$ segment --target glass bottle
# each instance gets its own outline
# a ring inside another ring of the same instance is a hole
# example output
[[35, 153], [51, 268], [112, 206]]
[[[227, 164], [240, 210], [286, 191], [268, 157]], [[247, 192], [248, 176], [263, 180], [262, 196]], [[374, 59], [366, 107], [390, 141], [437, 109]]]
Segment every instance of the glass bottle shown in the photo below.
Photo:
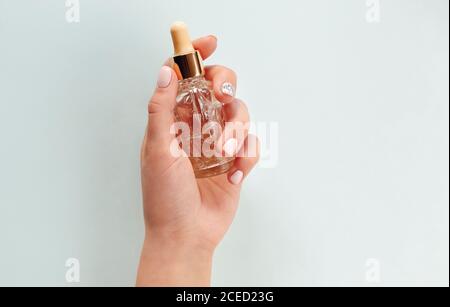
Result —
[[188, 150], [185, 150], [188, 155], [197, 178], [203, 178], [215, 176], [228, 172], [232, 166], [235, 158], [220, 154], [215, 147], [225, 125], [223, 106], [215, 97], [211, 82], [205, 79], [202, 60], [199, 52], [194, 49], [190, 40], [186, 25], [179, 22], [173, 25], [171, 30], [175, 53], [173, 60], [174, 64], [173, 67], [179, 79], [179, 85], [176, 106], [174, 112], [176, 121], [184, 123], [189, 127], [189, 134], [181, 138], [183, 149], [188, 142]]

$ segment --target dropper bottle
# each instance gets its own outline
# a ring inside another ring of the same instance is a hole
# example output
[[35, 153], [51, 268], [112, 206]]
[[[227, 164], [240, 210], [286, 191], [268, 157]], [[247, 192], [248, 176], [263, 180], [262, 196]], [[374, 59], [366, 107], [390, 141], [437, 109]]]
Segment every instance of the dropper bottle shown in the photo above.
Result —
[[183, 125], [189, 127], [189, 133], [182, 132], [181, 141], [181, 145], [188, 155], [197, 178], [203, 178], [216, 176], [228, 172], [233, 164], [235, 158], [224, 156], [217, 152], [216, 148], [217, 142], [224, 128], [225, 124], [223, 106], [215, 97], [211, 83], [205, 79], [203, 61], [199, 52], [195, 50], [192, 44], [187, 27], [183, 22], [175, 22], [171, 28], [171, 32], [174, 49], [173, 66], [179, 80], [179, 85], [176, 106], [174, 112], [177, 121], [188, 125]]

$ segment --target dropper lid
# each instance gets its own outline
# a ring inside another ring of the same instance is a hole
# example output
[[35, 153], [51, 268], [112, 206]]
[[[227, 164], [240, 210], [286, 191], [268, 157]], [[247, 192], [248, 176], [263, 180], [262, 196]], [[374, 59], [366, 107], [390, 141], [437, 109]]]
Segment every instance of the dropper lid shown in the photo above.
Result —
[[179, 79], [186, 79], [204, 75], [204, 69], [201, 56], [199, 52], [195, 50], [192, 44], [189, 34], [187, 26], [182, 22], [175, 22], [171, 28], [171, 32], [174, 49], [174, 58], [173, 56], [174, 64], [174, 69]]

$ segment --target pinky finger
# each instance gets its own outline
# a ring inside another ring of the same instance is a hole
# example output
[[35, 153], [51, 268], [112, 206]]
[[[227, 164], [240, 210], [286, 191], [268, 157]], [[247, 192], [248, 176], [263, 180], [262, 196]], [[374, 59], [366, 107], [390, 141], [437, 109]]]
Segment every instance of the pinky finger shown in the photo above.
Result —
[[233, 166], [228, 173], [228, 180], [231, 184], [236, 185], [240, 185], [244, 179], [248, 175], [258, 162], [260, 153], [260, 147], [258, 138], [255, 135], [249, 134], [246, 139], [244, 145], [241, 150], [236, 157], [235, 161]]

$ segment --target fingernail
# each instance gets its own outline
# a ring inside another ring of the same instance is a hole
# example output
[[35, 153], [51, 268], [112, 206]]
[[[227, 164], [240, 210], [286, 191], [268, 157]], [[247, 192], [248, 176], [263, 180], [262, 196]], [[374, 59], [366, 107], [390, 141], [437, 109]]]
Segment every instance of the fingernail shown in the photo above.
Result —
[[226, 82], [222, 84], [222, 86], [221, 90], [223, 94], [229, 96], [234, 97], [235, 93], [235, 92], [234, 88], [232, 84], [228, 82]]
[[241, 182], [243, 178], [243, 172], [239, 170], [234, 173], [233, 174], [230, 178], [231, 183], [235, 185], [239, 185]]
[[223, 149], [227, 155], [232, 156], [234, 156], [236, 152], [237, 144], [237, 140], [233, 138], [229, 140], [224, 144], [224, 145]]
[[168, 66], [163, 66], [160, 71], [159, 74], [157, 82], [157, 86], [160, 88], [164, 88], [168, 87], [171, 81], [172, 77], [172, 72], [171, 68], [167, 67]]

